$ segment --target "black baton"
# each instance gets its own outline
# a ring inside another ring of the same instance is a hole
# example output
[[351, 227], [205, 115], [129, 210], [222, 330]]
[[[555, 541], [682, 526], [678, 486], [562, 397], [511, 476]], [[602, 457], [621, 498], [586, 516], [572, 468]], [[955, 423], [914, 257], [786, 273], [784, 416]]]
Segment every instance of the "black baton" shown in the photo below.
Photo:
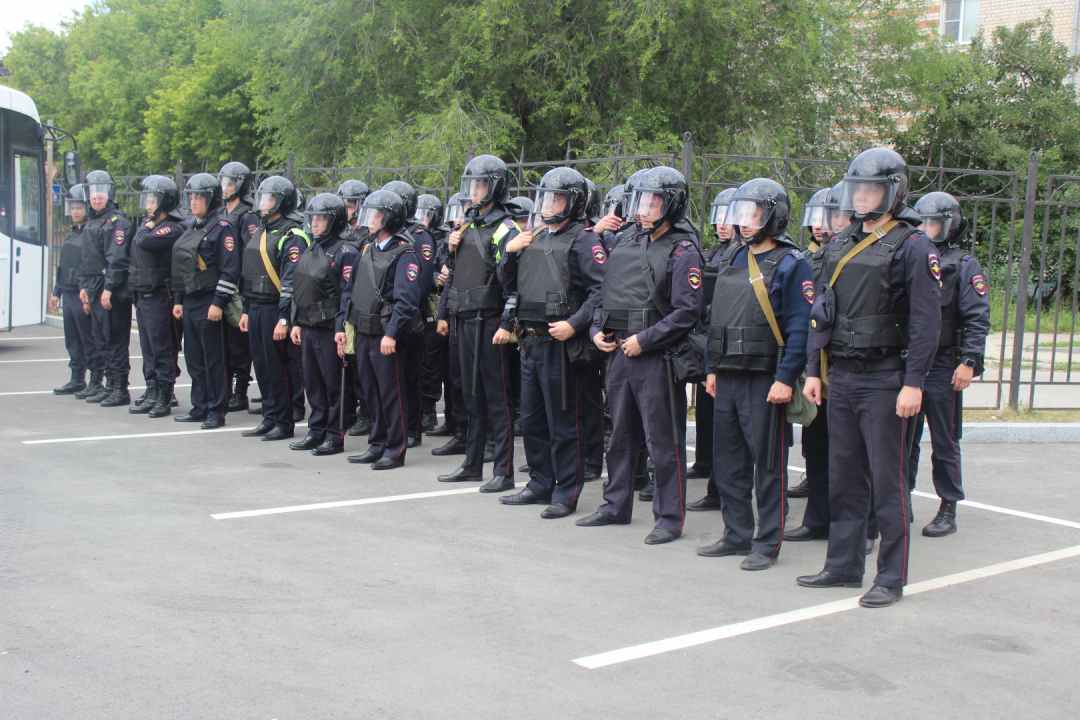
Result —
[[345, 409], [346, 391], [346, 385], [348, 365], [348, 354], [343, 354], [341, 372], [341, 380], [339, 407], [339, 429], [344, 439], [346, 411]]
[[476, 334], [474, 346], [474, 352], [471, 393], [473, 397], [477, 397], [480, 375], [480, 356], [482, 349], [484, 322], [483, 318], [478, 316], [476, 319]]
[[922, 410], [920, 412], [908, 419], [908, 425], [905, 430], [905, 437], [904, 458], [906, 459], [910, 457], [912, 453], [915, 441], [916, 429], [921, 424], [923, 416]]
[[958, 441], [962, 438], [963, 428], [963, 391], [956, 391], [954, 402], [954, 439]]
[[[773, 471], [775, 467], [775, 459], [780, 407], [778, 403], [770, 403], [771, 406], [770, 411], [769, 430], [766, 467], [769, 472]], [[781, 345], [778, 349], [777, 354], [777, 369], [781, 364], [784, 356], [785, 346]]]
[[226, 409], [232, 396], [232, 375], [231, 360], [226, 326], [227, 322], [224, 313], [224, 309], [222, 309], [222, 316], [219, 321], [223, 359], [223, 364], [226, 371]]
[[670, 353], [670, 351], [664, 353], [665, 373], [669, 391], [669, 408], [673, 433], [673, 439], [677, 450], [680, 444], [679, 440], [678, 423], [676, 415], [674, 369]]
[[569, 412], [568, 364], [568, 352], [564, 343], [556, 340], [555, 342], [559, 342], [561, 347], [560, 349], [561, 373], [561, 394], [562, 408], [563, 412]]

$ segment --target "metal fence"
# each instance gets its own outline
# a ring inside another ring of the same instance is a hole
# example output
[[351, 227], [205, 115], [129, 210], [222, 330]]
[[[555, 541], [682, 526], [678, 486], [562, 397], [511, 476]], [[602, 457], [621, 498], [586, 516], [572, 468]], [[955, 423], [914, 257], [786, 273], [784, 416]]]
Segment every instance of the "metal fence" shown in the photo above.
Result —
[[[1026, 173], [949, 168], [943, 166], [911, 167], [910, 205], [927, 192], [944, 191], [956, 196], [972, 225], [965, 246], [982, 264], [993, 307], [993, 331], [987, 342], [986, 371], [975, 383], [982, 388], [980, 406], [994, 409], [1023, 402], [1029, 407], [1080, 407], [1080, 358], [1074, 358], [1077, 304], [1080, 280], [1080, 176], [1051, 175], [1040, 186], [1037, 155], [1033, 152]], [[639, 169], [663, 165], [681, 168], [691, 187], [690, 218], [704, 228], [713, 196], [722, 189], [736, 186], [754, 177], [770, 177], [787, 188], [792, 201], [791, 235], [803, 248], [810, 238], [800, 222], [804, 205], [815, 191], [839, 182], [848, 163], [840, 160], [695, 153], [691, 135], [685, 134], [681, 153], [583, 158], [525, 162], [523, 156], [507, 164], [514, 178], [511, 194], [531, 194], [545, 172], [555, 167], [572, 166], [595, 183], [602, 195]], [[374, 188], [398, 179], [445, 200], [458, 189], [458, 178], [471, 153], [458, 164], [387, 167], [295, 167], [291, 152], [284, 168], [255, 168], [255, 184], [274, 173], [286, 176], [304, 193], [333, 192], [344, 179], [361, 179]], [[116, 176], [118, 203], [130, 217], [138, 217], [138, 196], [143, 176]], [[55, 250], [63, 240], [65, 224], [58, 214], [52, 243]], [[180, 187], [190, 176], [178, 162], [174, 176]], [[714, 242], [714, 235], [706, 230], [706, 244]], [[59, 252], [52, 252], [54, 268]]]

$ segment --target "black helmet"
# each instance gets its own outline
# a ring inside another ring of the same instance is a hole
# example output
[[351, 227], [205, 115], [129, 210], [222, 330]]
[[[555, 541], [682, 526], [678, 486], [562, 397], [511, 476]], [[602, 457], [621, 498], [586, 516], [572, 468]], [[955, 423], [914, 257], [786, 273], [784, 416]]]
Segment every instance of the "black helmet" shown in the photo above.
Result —
[[65, 198], [65, 216], [71, 217], [72, 205], [77, 204], [82, 205], [85, 211], [89, 211], [88, 200], [88, 190], [84, 184], [79, 183], [71, 186]]
[[405, 201], [397, 194], [388, 190], [382, 189], [370, 193], [365, 199], [361, 209], [357, 227], [368, 227], [372, 236], [376, 236], [382, 230], [394, 234], [400, 232], [404, 227], [407, 219]]
[[370, 191], [369, 186], [362, 181], [354, 179], [344, 181], [340, 184], [337, 190], [337, 195], [347, 201], [354, 201], [359, 205]]
[[714, 227], [719, 224], [722, 225], [731, 225], [726, 220], [727, 211], [729, 208], [732, 197], [736, 194], [737, 188], [726, 188], [717, 194], [712, 202], [710, 210], [709, 225]]
[[275, 215], [290, 215], [296, 208], [297, 192], [292, 182], [281, 176], [272, 176], [263, 180], [255, 194], [255, 201], [254, 210], [258, 212], [265, 222]]
[[587, 178], [585, 178], [586, 189], [587, 193], [586, 202], [584, 210], [584, 216], [591, 221], [600, 215], [601, 199], [598, 190], [593, 182]]
[[651, 222], [654, 229], [665, 221], [674, 225], [685, 216], [689, 198], [688, 185], [683, 175], [675, 169], [663, 165], [646, 170], [636, 181], [630, 211], [641, 217], [643, 209], [648, 210], [655, 198], [661, 201], [660, 216]]
[[[150, 175], [142, 181], [142, 189], [140, 197], [139, 208], [145, 211], [152, 217], [159, 213], [164, 216], [177, 209], [179, 205], [179, 194], [177, 186], [171, 178], [159, 175]], [[155, 200], [155, 207], [153, 212], [149, 212], [148, 201], [152, 196]]]
[[[540, 181], [537, 191], [537, 202], [539, 206], [539, 213], [544, 223], [550, 225], [557, 224], [568, 219], [577, 219], [583, 215], [587, 199], [587, 188], [585, 178], [577, 171], [568, 167], [560, 167], [547, 172]], [[562, 202], [562, 208], [556, 208], [556, 203]]]
[[237, 198], [242, 199], [247, 197], [250, 193], [253, 178], [250, 169], [245, 164], [235, 161], [224, 164], [217, 175], [221, 185], [223, 201], [228, 202]]
[[844, 230], [847, 226], [851, 224], [851, 216], [852, 214], [850, 210], [841, 210], [840, 205], [844, 184], [841, 180], [829, 190], [826, 200], [825, 205], [828, 211], [827, 215], [829, 232], [834, 234]]
[[936, 244], [953, 244], [959, 241], [967, 231], [968, 221], [964, 218], [958, 201], [950, 194], [943, 192], [932, 192], [922, 197], [915, 205], [913, 210], [921, 216], [923, 222], [920, 227], [927, 236]]
[[190, 200], [193, 195], [201, 195], [206, 199], [207, 215], [215, 211], [221, 206], [222, 194], [222, 189], [218, 179], [208, 173], [199, 173], [192, 176], [186, 183], [185, 193], [188, 198], [188, 205], [190, 209]]
[[602, 215], [607, 216], [613, 214], [621, 218], [625, 215], [624, 208], [625, 206], [623, 197], [625, 186], [621, 184], [615, 186], [609, 190], [604, 199], [602, 210]]
[[437, 228], [443, 224], [444, 209], [441, 201], [437, 196], [429, 194], [422, 194], [417, 197], [416, 210], [412, 220], [430, 228]]
[[909, 173], [907, 164], [899, 154], [887, 148], [875, 147], [863, 151], [851, 163], [842, 181], [844, 185], [839, 209], [852, 211], [854, 220], [860, 223], [867, 220], [875, 220], [886, 214], [896, 215], [903, 209], [909, 187]]
[[87, 174], [83, 183], [87, 190], [87, 195], [88, 199], [92, 198], [96, 195], [100, 196], [105, 195], [109, 201], [115, 201], [115, 184], [109, 173], [103, 170], [93, 170]]
[[404, 201], [406, 208], [406, 218], [410, 220], [414, 217], [417, 206], [418, 195], [413, 186], [406, 182], [402, 181], [392, 181], [385, 184], [381, 189], [395, 193]]
[[830, 188], [824, 188], [815, 192], [807, 202], [804, 208], [804, 214], [802, 227], [827, 227], [828, 217], [828, 212], [827, 201]]
[[348, 216], [345, 201], [338, 195], [331, 193], [321, 193], [314, 196], [307, 206], [306, 213], [309, 220], [315, 216], [326, 216], [329, 222], [327, 229], [324, 233], [313, 235], [313, 239], [317, 241], [338, 235], [346, 227]]
[[632, 198], [633, 192], [637, 183], [648, 168], [644, 168], [635, 172], [628, 177], [624, 184], [624, 209], [626, 212], [625, 219], [629, 220], [633, 218], [632, 207]]
[[517, 220], [528, 219], [533, 212], [534, 208], [534, 204], [532, 200], [526, 196], [518, 196], [508, 200], [504, 205], [505, 209]]
[[744, 241], [752, 245], [760, 243], [767, 237], [778, 238], [786, 231], [790, 216], [790, 201], [784, 188], [778, 183], [770, 179], [756, 177], [740, 186], [732, 197], [727, 217], [730, 224], [749, 229], [757, 228], [749, 238], [739, 230]]
[[469, 162], [466, 167], [461, 179], [460, 195], [465, 199], [472, 202], [474, 186], [477, 190], [479, 199], [472, 203], [479, 207], [485, 205], [490, 202], [501, 203], [505, 202], [509, 196], [510, 173], [504, 162], [500, 159], [492, 155], [480, 155]]
[[454, 193], [447, 201], [445, 212], [445, 222], [452, 223], [465, 220], [466, 204], [462, 203], [460, 193]]

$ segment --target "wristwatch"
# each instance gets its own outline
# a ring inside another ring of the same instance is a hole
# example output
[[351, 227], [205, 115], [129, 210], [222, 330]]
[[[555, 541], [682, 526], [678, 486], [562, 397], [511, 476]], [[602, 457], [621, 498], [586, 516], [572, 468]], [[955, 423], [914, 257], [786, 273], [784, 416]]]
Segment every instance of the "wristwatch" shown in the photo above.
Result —
[[288, 321], [284, 318], [280, 318], [277, 324], [284, 327], [288, 326]]
[[970, 368], [974, 368], [976, 363], [975, 359], [971, 358], [966, 358], [962, 360], [962, 364]]

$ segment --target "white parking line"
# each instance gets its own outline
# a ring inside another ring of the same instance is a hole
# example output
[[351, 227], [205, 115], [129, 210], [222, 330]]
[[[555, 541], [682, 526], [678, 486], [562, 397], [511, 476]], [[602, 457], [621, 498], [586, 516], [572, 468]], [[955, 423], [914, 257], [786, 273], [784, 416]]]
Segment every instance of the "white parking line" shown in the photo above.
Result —
[[60, 340], [64, 339], [64, 335], [58, 335], [56, 336], [45, 336], [23, 337], [21, 336], [0, 338], [0, 341], [11, 341], [34, 340]]
[[[22, 441], [23, 445], [34, 445], [94, 441], [160, 437], [233, 432], [239, 432], [254, 429], [255, 425], [248, 427], [225, 427], [212, 430], [203, 430], [199, 429], [187, 431], [144, 433], [66, 438]], [[307, 427], [307, 422], [297, 423], [295, 427]]]
[[[0, 360], [0, 364], [31, 363], [54, 362], [69, 362], [71, 358], [53, 358], [51, 359], [34, 359], [12, 360]], [[144, 356], [129, 356], [129, 360], [135, 360], [142, 359]], [[184, 356], [184, 353], [179, 353], [180, 358]]]
[[[575, 659], [574, 663], [588, 669], [595, 669], [674, 651], [724, 639], [834, 614], [859, 607], [857, 596], [846, 599], [746, 621]], [[904, 590], [904, 595], [909, 596], [1000, 574], [1069, 558], [1080, 556], [1080, 545], [1064, 549], [954, 574], [909, 585]]]
[[210, 515], [214, 519], [221, 520], [305, 511], [384, 503], [409, 500], [475, 493], [479, 492], [479, 486], [459, 489], [360, 499], [320, 503], [256, 510], [222, 513]]
[[[44, 390], [42, 391], [28, 391], [6, 392], [0, 392], [0, 396], [13, 396], [26, 395], [47, 394], [49, 395], [54, 394], [52, 390]], [[141, 390], [146, 389], [145, 386], [129, 386], [128, 390]], [[174, 388], [186, 388], [192, 386], [189, 384], [179, 384], [174, 386]]]
[[[1080, 522], [1075, 522], [996, 506], [965, 500], [958, 503], [960, 505], [977, 508], [1009, 515], [1046, 522], [1072, 528], [1080, 529]], [[939, 500], [938, 495], [917, 491], [913, 491], [913, 495], [935, 500]]]

